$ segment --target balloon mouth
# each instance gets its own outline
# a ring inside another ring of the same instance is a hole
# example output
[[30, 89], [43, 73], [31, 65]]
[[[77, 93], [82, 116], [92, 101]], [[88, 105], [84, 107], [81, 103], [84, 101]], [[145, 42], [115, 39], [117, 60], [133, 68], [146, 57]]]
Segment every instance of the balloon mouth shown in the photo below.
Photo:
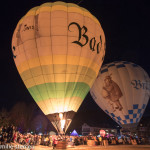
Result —
[[63, 131], [65, 124], [66, 120], [64, 119], [60, 121], [61, 123], [61, 128]]
[[69, 111], [67, 112], [63, 112], [51, 114], [46, 115], [47, 117], [51, 122], [55, 128], [57, 130], [58, 134], [65, 134], [65, 133], [67, 130], [75, 114], [75, 112], [73, 111]]
[[59, 115], [61, 126], [62, 131], [63, 130], [65, 125], [66, 120], [64, 119], [63, 118], [63, 113], [59, 113]]

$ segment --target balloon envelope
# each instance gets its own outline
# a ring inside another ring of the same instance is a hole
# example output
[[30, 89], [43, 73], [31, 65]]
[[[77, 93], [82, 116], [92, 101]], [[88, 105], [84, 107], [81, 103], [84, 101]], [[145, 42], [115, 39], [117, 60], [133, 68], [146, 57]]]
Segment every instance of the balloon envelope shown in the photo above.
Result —
[[53, 3], [46, 3], [32, 9], [19, 21], [13, 35], [12, 44], [12, 49], [15, 63], [19, 73], [23, 81], [33, 98], [44, 113], [50, 120], [57, 130], [59, 132], [66, 131], [75, 113], [78, 109], [93, 83], [97, 75], [103, 61], [105, 53], [105, 40], [104, 33], [98, 20], [87, 10], [71, 3], [55, 2]]
[[92, 88], [91, 88], [90, 92], [93, 98], [100, 108], [102, 108], [111, 118], [124, 127], [130, 127], [136, 125], [140, 120], [143, 114], [149, 99], [150, 91], [150, 80], [148, 74], [139, 66], [133, 63], [125, 61], [117, 61], [119, 62], [114, 62], [107, 64], [103, 66], [102, 67], [97, 78], [94, 83]]

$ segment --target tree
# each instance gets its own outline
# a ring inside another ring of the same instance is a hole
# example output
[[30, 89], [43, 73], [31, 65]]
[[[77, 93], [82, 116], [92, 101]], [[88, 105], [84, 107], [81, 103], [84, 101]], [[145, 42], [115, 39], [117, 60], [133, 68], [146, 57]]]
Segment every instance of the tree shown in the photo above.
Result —
[[11, 120], [14, 125], [17, 126], [20, 132], [25, 132], [29, 130], [30, 128], [31, 121], [33, 117], [34, 111], [34, 106], [32, 104], [28, 105], [24, 102], [18, 102], [18, 103], [14, 105], [14, 106], [11, 110], [10, 115], [11, 113]]

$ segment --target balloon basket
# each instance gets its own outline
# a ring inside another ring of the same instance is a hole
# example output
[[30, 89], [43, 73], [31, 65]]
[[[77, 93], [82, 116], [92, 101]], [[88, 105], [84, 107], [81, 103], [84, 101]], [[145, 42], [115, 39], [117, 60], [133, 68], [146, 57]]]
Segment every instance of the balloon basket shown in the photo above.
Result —
[[66, 149], [67, 142], [65, 141], [58, 141], [57, 146], [56, 144], [56, 149]]
[[87, 143], [88, 146], [95, 146], [95, 141], [93, 140], [88, 140]]

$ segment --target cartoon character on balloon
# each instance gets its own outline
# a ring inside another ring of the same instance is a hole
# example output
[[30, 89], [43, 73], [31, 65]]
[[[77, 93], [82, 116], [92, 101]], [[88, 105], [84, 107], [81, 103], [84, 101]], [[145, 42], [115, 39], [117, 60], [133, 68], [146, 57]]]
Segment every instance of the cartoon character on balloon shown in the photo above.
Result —
[[102, 90], [102, 95], [108, 102], [113, 110], [114, 113], [117, 109], [118, 109], [120, 112], [123, 108], [119, 100], [123, 95], [121, 90], [117, 83], [113, 81], [111, 75], [107, 75], [109, 76], [105, 76], [104, 82]]

